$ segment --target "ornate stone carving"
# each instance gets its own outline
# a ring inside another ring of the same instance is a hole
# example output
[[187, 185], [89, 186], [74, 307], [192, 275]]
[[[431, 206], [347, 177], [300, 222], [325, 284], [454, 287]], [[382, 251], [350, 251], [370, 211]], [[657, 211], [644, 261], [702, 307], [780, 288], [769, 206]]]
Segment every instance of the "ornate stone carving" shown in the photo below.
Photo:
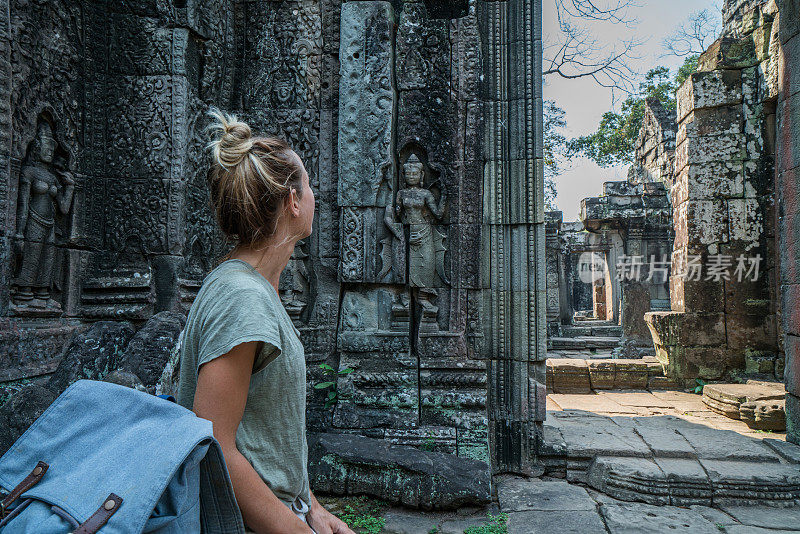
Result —
[[319, 2], [315, 0], [295, 0], [284, 2], [253, 2], [245, 5], [247, 24], [245, 47], [251, 63], [245, 66], [247, 72], [242, 89], [245, 109], [294, 109], [318, 105], [320, 94], [320, 74], [322, 45], [321, 14]]
[[[408, 226], [408, 285], [417, 289], [418, 301], [421, 307], [421, 327], [425, 330], [437, 330], [436, 323], [438, 308], [434, 303], [438, 295], [436, 288], [446, 286], [450, 283], [445, 272], [445, 236], [433, 225], [443, 219], [446, 203], [446, 195], [443, 189], [438, 203], [431, 191], [423, 187], [426, 174], [424, 165], [415, 153], [411, 153], [403, 165], [403, 178], [406, 186], [398, 192], [395, 207], [396, 211], [404, 226]], [[386, 221], [388, 227], [393, 221]]]
[[72, 207], [75, 179], [67, 168], [63, 148], [59, 154], [59, 147], [54, 137], [52, 124], [43, 116], [38, 122], [36, 136], [29, 148], [27, 159], [20, 172], [17, 208], [17, 226], [14, 238], [16, 252], [20, 265], [15, 281], [12, 299], [15, 312], [19, 314], [36, 314], [44, 312], [61, 312], [61, 304], [53, 299], [51, 291], [56, 280], [56, 218], [68, 216]]
[[310, 296], [309, 291], [309, 272], [307, 266], [309, 255], [305, 250], [308, 246], [305, 241], [298, 242], [286, 268], [281, 274], [279, 286], [279, 292], [281, 300], [289, 315], [294, 322], [299, 322], [303, 313], [307, 307]]
[[392, 128], [396, 96], [393, 85], [393, 12], [389, 2], [349, 2], [342, 5], [340, 46], [339, 129], [338, 139], [339, 165], [338, 201], [340, 206], [372, 206], [383, 207], [390, 203], [393, 177]]

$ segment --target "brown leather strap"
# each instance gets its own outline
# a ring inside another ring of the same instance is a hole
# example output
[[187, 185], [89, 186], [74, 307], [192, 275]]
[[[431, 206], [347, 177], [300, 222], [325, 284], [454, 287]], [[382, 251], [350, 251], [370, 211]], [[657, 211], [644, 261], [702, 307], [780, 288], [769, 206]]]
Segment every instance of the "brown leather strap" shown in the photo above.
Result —
[[107, 498], [97, 511], [88, 519], [77, 528], [72, 534], [96, 534], [107, 522], [118, 509], [122, 502], [122, 498], [112, 493]]
[[0, 503], [0, 518], [5, 514], [5, 509], [9, 506], [22, 494], [38, 483], [42, 478], [50, 466], [40, 460], [29, 475], [24, 478]]

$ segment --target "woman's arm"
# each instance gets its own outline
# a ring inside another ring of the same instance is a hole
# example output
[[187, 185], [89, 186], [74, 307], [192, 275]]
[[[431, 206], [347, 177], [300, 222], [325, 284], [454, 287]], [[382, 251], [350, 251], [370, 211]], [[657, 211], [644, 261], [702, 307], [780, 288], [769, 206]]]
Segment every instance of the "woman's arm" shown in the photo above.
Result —
[[254, 360], [260, 343], [255, 341], [240, 344], [224, 355], [200, 366], [194, 400], [193, 411], [200, 417], [212, 421], [214, 435], [221, 446], [233, 486], [237, 502], [248, 527], [260, 534], [310, 534], [310, 528], [279, 500], [236, 447], [235, 438], [245, 407]]

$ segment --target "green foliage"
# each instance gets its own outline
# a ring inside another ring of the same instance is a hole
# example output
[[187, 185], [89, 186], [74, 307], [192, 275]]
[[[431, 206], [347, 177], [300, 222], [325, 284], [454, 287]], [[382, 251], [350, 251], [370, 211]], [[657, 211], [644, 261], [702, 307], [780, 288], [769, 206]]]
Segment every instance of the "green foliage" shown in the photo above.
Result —
[[554, 178], [562, 172], [567, 150], [567, 141], [563, 131], [567, 124], [564, 110], [558, 107], [553, 100], [544, 101], [543, 143], [544, 153], [544, 201], [547, 210], [555, 209], [556, 188]]
[[432, 527], [428, 532], [428, 534], [438, 534], [439, 532], [439, 528], [437, 527]]
[[702, 379], [699, 378], [695, 379], [696, 384], [697, 384], [693, 391], [694, 391], [695, 394], [702, 394], [703, 388], [706, 383], [707, 382]]
[[335, 514], [353, 530], [359, 534], [379, 534], [382, 530], [386, 520], [382, 517], [385, 504], [379, 501], [372, 500], [364, 497], [359, 497], [350, 504], [345, 505], [343, 511]]
[[504, 512], [497, 515], [488, 514], [488, 523], [484, 525], [470, 527], [464, 531], [464, 534], [507, 534], [507, 524], [508, 516]]
[[676, 93], [682, 84], [697, 68], [698, 56], [689, 56], [673, 78], [668, 68], [661, 66], [651, 69], [640, 84], [638, 94], [628, 97], [621, 105], [619, 112], [609, 111], [603, 114], [598, 128], [594, 133], [567, 141], [567, 157], [584, 155], [602, 167], [632, 163], [635, 151], [635, 145], [644, 116], [646, 99], [658, 100], [667, 111], [676, 111]]
[[325, 408], [328, 408], [336, 404], [338, 400], [338, 377], [348, 375], [355, 370], [351, 368], [347, 368], [337, 372], [333, 367], [327, 364], [320, 364], [319, 368], [323, 369], [323, 376], [325, 380], [314, 385], [314, 389], [329, 389], [326, 399]]

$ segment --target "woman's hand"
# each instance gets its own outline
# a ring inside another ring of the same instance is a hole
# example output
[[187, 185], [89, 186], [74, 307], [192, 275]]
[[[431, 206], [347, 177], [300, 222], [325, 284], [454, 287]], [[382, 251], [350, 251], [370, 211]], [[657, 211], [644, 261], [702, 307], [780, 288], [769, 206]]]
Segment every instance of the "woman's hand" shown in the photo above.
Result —
[[329, 512], [317, 502], [316, 498], [312, 494], [309, 509], [306, 518], [309, 526], [318, 534], [355, 534], [344, 522]]

